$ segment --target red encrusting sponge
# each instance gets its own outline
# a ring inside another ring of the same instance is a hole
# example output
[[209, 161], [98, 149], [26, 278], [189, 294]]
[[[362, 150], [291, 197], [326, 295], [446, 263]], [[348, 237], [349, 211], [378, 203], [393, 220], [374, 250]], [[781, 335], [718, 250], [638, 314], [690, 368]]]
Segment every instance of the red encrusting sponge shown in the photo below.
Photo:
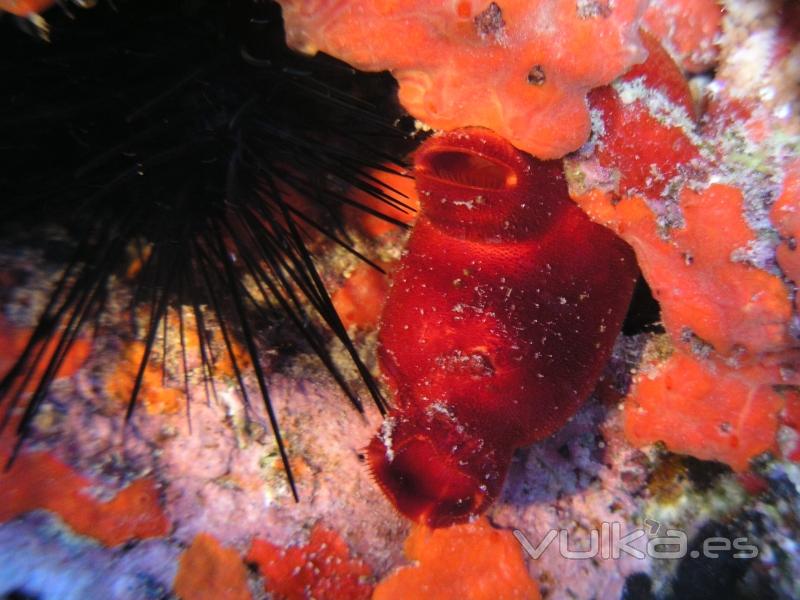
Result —
[[560, 161], [540, 161], [520, 151], [487, 129], [467, 128], [432, 137], [415, 154], [415, 174], [422, 207], [384, 308], [379, 336], [381, 368], [395, 394], [395, 406], [367, 450], [373, 475], [399, 511], [414, 520], [436, 527], [465, 521], [485, 510], [499, 494], [514, 449], [544, 438], [562, 426], [590, 394], [608, 358], [626, 312], [638, 271], [631, 248], [607, 229], [592, 222], [569, 198]]

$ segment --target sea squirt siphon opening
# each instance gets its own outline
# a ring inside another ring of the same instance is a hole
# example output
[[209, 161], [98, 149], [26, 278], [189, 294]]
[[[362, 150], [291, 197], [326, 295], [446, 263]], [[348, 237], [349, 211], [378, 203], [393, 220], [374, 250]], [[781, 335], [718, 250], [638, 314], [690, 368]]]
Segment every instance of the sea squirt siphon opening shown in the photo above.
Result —
[[515, 188], [518, 182], [517, 174], [512, 167], [485, 157], [473, 152], [465, 151], [461, 149], [442, 149], [428, 153], [417, 167], [423, 171], [426, 176], [461, 186], [491, 190], [509, 190]]

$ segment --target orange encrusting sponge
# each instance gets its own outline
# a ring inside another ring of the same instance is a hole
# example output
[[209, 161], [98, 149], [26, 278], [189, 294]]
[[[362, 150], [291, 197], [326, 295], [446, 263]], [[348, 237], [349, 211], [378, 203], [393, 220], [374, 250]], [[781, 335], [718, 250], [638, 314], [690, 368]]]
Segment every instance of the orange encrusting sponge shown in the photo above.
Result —
[[633, 444], [641, 445], [661, 440], [674, 452], [690, 454], [701, 459], [722, 461], [739, 472], [747, 469], [750, 458], [768, 450], [775, 450], [780, 411], [784, 405], [783, 397], [751, 370], [734, 370], [720, 362], [708, 360], [701, 362], [690, 356], [679, 353], [668, 360], [654, 377], [643, 376], [626, 402], [624, 428], [626, 436]]
[[[369, 212], [371, 210], [393, 218], [405, 224], [412, 223], [419, 209], [419, 202], [413, 177], [396, 171], [397, 167], [388, 163], [384, 169], [371, 169], [367, 171], [368, 176], [378, 181], [370, 182], [375, 188], [372, 193], [356, 187], [351, 188], [350, 197], [362, 207], [345, 206], [345, 212], [349, 220], [357, 222], [364, 233], [373, 238], [379, 238], [396, 229], [396, 225]], [[382, 199], [375, 194], [385, 194], [386, 198]]]
[[[6, 376], [13, 366], [15, 362], [22, 354], [33, 332], [33, 328], [23, 328], [12, 326], [0, 315], [0, 379]], [[74, 340], [65, 355], [55, 375], [54, 379], [70, 377], [78, 371], [87, 359], [91, 351], [91, 340], [79, 337]], [[34, 348], [31, 356], [36, 356], [44, 344], [44, 349], [35, 369], [27, 379], [27, 383], [23, 393], [33, 393], [46, 372], [48, 365], [57, 349], [60, 337], [57, 335], [47, 340], [45, 344], [39, 343]]]
[[636, 34], [645, 3], [640, 0], [618, 0], [613, 3], [577, 3], [573, 0], [508, 0], [498, 3], [481, 0], [291, 0], [280, 0], [289, 46], [306, 53], [326, 52], [364, 71], [390, 70], [399, 83], [398, 100], [409, 113], [431, 127], [447, 130], [476, 125], [492, 129], [517, 147], [541, 158], [557, 158], [580, 147], [589, 135], [590, 121], [585, 94], [592, 88], [609, 83], [645, 56]]
[[[639, 266], [661, 308], [661, 318], [676, 353], [665, 363], [639, 377], [625, 405], [625, 433], [637, 446], [662, 440], [670, 450], [726, 463], [738, 471], [746, 470], [749, 460], [766, 451], [776, 451], [779, 425], [796, 428], [787, 388], [800, 385], [800, 350], [794, 329], [796, 286], [800, 273], [795, 240], [800, 229], [798, 163], [787, 165], [781, 191], [769, 213], [776, 233], [776, 268], [765, 249], [765, 236], [746, 217], [753, 204], [752, 192], [745, 184], [746, 172], [731, 178], [725, 156], [697, 126], [689, 91], [679, 70], [649, 34], [642, 35], [651, 56], [610, 86], [591, 93], [592, 108], [601, 116], [589, 156], [573, 160], [571, 197], [593, 220], [612, 229], [634, 248]], [[735, 111], [712, 123], [723, 131], [747, 116], [747, 110], [735, 105]]]
[[331, 300], [345, 328], [353, 327], [368, 330], [377, 327], [383, 305], [389, 290], [389, 281], [387, 275], [380, 272], [369, 264], [360, 263], [347, 278], [341, 287], [331, 295]]
[[718, 41], [721, 34], [723, 11], [720, 3], [715, 0], [651, 0], [643, 18], [643, 25], [651, 33], [658, 38], [684, 70], [693, 73], [699, 73], [713, 67], [718, 57], [719, 52]]
[[[179, 411], [183, 401], [184, 393], [181, 389], [165, 386], [162, 381], [163, 377], [162, 369], [151, 361], [149, 361], [142, 375], [142, 381], [137, 400], [142, 403], [148, 414], [174, 414]], [[132, 393], [145, 349], [145, 343], [134, 341], [127, 344], [114, 370], [108, 377], [106, 381], [106, 389], [110, 397], [125, 405], [130, 401]]]
[[41, 509], [55, 513], [76, 533], [96, 539], [108, 547], [115, 546], [130, 540], [164, 536], [169, 531], [169, 522], [162, 510], [157, 482], [150, 478], [141, 478], [134, 481], [108, 501], [101, 501], [91, 495], [90, 489], [97, 484], [48, 453], [37, 452], [19, 455], [9, 471], [0, 473], [0, 524], [30, 511]]
[[[13, 398], [18, 394], [23, 397], [34, 393], [47, 371], [49, 364], [58, 348], [59, 337], [55, 336], [41, 342], [33, 347], [31, 357], [36, 357], [41, 352], [40, 359], [33, 368], [29, 368], [30, 376], [21, 378], [18, 386], [16, 381], [0, 404], [0, 423], [7, 419], [5, 426], [0, 433], [0, 464], [5, 464], [18, 441], [17, 430], [23, 416], [23, 403], [16, 402]], [[0, 381], [7, 375], [23, 352], [33, 332], [32, 328], [19, 328], [10, 324], [0, 315]], [[91, 341], [84, 338], [76, 338], [63, 355], [63, 359], [53, 379], [68, 378], [76, 374], [91, 354]]]
[[510, 532], [493, 529], [484, 517], [473, 522], [439, 529], [430, 529], [423, 525], [414, 525], [404, 547], [406, 557], [415, 563], [398, 568], [377, 585], [372, 600], [402, 600], [410, 598], [429, 598], [439, 600], [540, 600], [541, 596], [536, 582], [530, 578], [524, 562], [520, 545]]
[[176, 595], [183, 600], [250, 600], [252, 596], [249, 589], [247, 570], [240, 556], [236, 550], [224, 547], [211, 534], [201, 533], [194, 538], [188, 549], [180, 556], [178, 570], [173, 585]]
[[371, 569], [359, 559], [352, 557], [346, 543], [338, 534], [317, 523], [312, 530], [307, 544], [303, 546], [282, 548], [260, 539], [254, 539], [246, 560], [256, 564], [265, 581], [265, 588], [275, 600], [302, 600], [306, 598], [314, 598], [318, 600], [367, 600], [372, 593]]

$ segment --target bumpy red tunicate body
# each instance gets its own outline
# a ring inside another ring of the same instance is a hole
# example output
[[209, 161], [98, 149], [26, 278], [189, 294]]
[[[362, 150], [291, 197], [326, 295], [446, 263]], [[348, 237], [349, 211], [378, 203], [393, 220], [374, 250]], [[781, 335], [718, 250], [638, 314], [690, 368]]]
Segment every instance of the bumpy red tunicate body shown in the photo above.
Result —
[[563, 425], [591, 393], [611, 351], [629, 303], [638, 268], [630, 248], [607, 229], [592, 222], [569, 198], [560, 161], [540, 161], [518, 150], [491, 131], [472, 127], [436, 136], [425, 142], [415, 154], [415, 174], [422, 207], [382, 313], [379, 354], [382, 370], [395, 394], [395, 406], [367, 450], [374, 478], [402, 514], [435, 527], [464, 521], [486, 509], [499, 493], [514, 449], [545, 438]]

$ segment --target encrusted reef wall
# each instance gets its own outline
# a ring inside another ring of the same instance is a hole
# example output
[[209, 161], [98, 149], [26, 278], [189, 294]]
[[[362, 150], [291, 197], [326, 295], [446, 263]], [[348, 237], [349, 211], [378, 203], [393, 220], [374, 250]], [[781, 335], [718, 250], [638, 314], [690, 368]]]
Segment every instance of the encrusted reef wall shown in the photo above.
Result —
[[[14, 467], [0, 474], [0, 594], [22, 593], [42, 598], [382, 598], [615, 598], [800, 597], [800, 553], [797, 549], [800, 481], [800, 131], [800, 5], [791, 0], [539, 0], [535, 1], [281, 0], [289, 45], [303, 52], [327, 52], [362, 70], [390, 70], [399, 82], [399, 100], [423, 130], [486, 126], [539, 158], [563, 158], [572, 198], [591, 218], [616, 232], [634, 248], [640, 269], [660, 306], [662, 329], [618, 338], [611, 361], [594, 394], [563, 429], [539, 444], [516, 452], [503, 493], [483, 520], [435, 532], [408, 525], [382, 496], [364, 466], [363, 450], [381, 420], [376, 410], [360, 417], [311, 355], [282, 356], [278, 344], [268, 352], [273, 402], [284, 430], [302, 502], [293, 503], [265, 414], [243, 415], [234, 369], [222, 358], [211, 395], [199, 359], [189, 359], [191, 420], [186, 420], [181, 350], [156, 337], [154, 366], [143, 374], [142, 407], [126, 427], [123, 418], [142, 343], [121, 334], [129, 292], [115, 281], [99, 336], [76, 341]], [[0, 375], [23, 347], [58, 269], [40, 252], [3, 245]], [[358, 348], [373, 370], [377, 322], [388, 279], [320, 240], [322, 276]], [[625, 533], [644, 531], [632, 547], [639, 551], [668, 529], [681, 530], [698, 557], [598, 556], [583, 560], [565, 559], [556, 543], [535, 559], [523, 554], [522, 536], [535, 546], [552, 531], [565, 532], [571, 548], [587, 548], [604, 523]], [[405, 234], [361, 213], [348, 215], [356, 247], [374, 251], [389, 271], [401, 253]], [[699, 555], [706, 539], [743, 537], [759, 551], [739, 559], [730, 548], [715, 559]], [[26, 17], [50, 2], [0, 2], [0, 8]], [[413, 195], [407, 179], [376, 171], [374, 176]], [[218, 322], [209, 319], [207, 336], [216, 351], [224, 345]], [[15, 444], [12, 427], [0, 434], [0, 458]], [[195, 345], [190, 318], [186, 338]]]

